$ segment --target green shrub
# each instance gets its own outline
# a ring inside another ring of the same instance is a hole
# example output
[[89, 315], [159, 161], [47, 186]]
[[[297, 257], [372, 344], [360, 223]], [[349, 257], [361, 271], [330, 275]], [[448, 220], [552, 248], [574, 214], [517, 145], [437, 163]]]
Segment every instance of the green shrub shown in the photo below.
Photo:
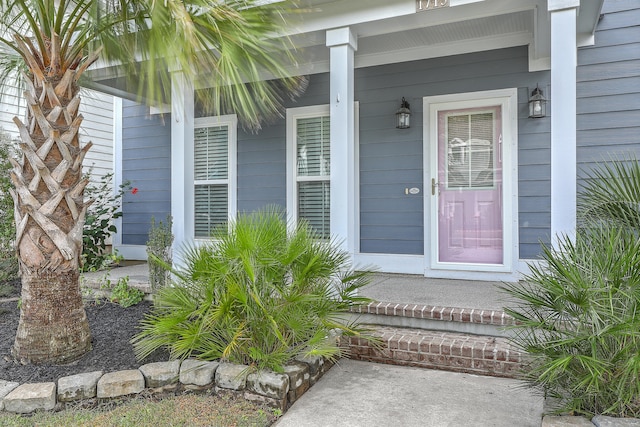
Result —
[[121, 217], [122, 213], [120, 210], [122, 198], [125, 192], [130, 186], [129, 182], [122, 183], [114, 195], [112, 181], [114, 175], [110, 173], [101, 177], [98, 183], [87, 186], [84, 197], [95, 200], [87, 211], [83, 233], [83, 262], [82, 271], [98, 271], [112, 264], [114, 260], [114, 255], [106, 251], [106, 242], [117, 230], [113, 220]]
[[110, 301], [118, 304], [125, 308], [136, 305], [142, 301], [144, 297], [144, 292], [129, 285], [129, 276], [118, 278], [116, 285], [111, 288], [111, 292]]
[[335, 243], [323, 241], [304, 223], [289, 232], [281, 211], [271, 209], [248, 215], [243, 215], [230, 225], [217, 229], [210, 244], [189, 249], [185, 255], [186, 270], [174, 273], [180, 278], [180, 283], [159, 290], [155, 297], [153, 311], [142, 321], [142, 331], [132, 340], [137, 357], [144, 358], [158, 348], [166, 347], [174, 358], [196, 357], [207, 360], [222, 358], [237, 363], [282, 371], [284, 364], [297, 356], [314, 355], [332, 358], [342, 353], [335, 333], [362, 334], [363, 330], [353, 323], [347, 322], [344, 313], [349, 307], [368, 301], [357, 296], [358, 289], [368, 283], [370, 275], [365, 272], [354, 273], [350, 268], [347, 254], [336, 248]]
[[585, 181], [578, 200], [578, 207], [580, 226], [587, 227], [592, 225], [605, 223], [620, 227], [629, 227], [640, 232], [640, 166], [637, 159], [632, 156], [620, 159], [614, 159], [600, 164], [595, 168], [585, 172]]
[[513, 307], [505, 310], [519, 322], [514, 328], [514, 343], [530, 354], [531, 360], [523, 376], [530, 384], [541, 388], [545, 395], [557, 398], [559, 412], [571, 411], [581, 414], [605, 414], [615, 416], [640, 416], [640, 240], [635, 230], [603, 224], [579, 229], [574, 241], [566, 237], [560, 238], [556, 249], [543, 246], [543, 266], [530, 265], [531, 272], [523, 282], [502, 287], [518, 302]]
[[170, 282], [170, 271], [164, 266], [171, 266], [172, 262], [171, 246], [174, 239], [172, 232], [172, 217], [168, 215], [165, 224], [160, 220], [157, 224], [154, 217], [151, 218], [151, 223], [147, 245], [149, 276], [151, 287], [154, 292], [158, 289], [167, 286]]

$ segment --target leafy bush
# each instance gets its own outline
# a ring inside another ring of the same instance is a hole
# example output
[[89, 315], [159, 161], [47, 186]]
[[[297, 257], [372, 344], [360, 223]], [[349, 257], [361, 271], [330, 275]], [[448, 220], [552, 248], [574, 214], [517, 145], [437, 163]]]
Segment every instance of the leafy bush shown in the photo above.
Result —
[[144, 292], [129, 285], [129, 277], [125, 276], [118, 279], [118, 280], [115, 286], [111, 287], [109, 281], [108, 286], [111, 290], [110, 301], [118, 304], [125, 308], [136, 305], [142, 301], [144, 297]]
[[171, 246], [174, 239], [172, 232], [172, 217], [168, 215], [165, 224], [160, 220], [157, 224], [154, 217], [151, 218], [151, 223], [147, 245], [149, 276], [151, 287], [154, 291], [168, 285], [170, 281], [170, 272], [162, 265], [171, 266], [172, 262]]
[[253, 214], [241, 216], [228, 227], [218, 228], [209, 244], [189, 249], [185, 255], [186, 270], [174, 273], [180, 278], [180, 283], [159, 290], [155, 297], [153, 310], [142, 322], [142, 332], [132, 339], [137, 357], [144, 358], [158, 348], [166, 347], [174, 358], [196, 357], [207, 360], [222, 358], [233, 362], [281, 371], [285, 363], [299, 355], [315, 355], [333, 358], [342, 353], [335, 335], [337, 331], [348, 335], [361, 334], [365, 332], [355, 324], [347, 322], [344, 313], [349, 307], [368, 301], [357, 296], [358, 289], [368, 283], [370, 274], [350, 270], [347, 254], [337, 249], [334, 242], [323, 241], [304, 223], [290, 232], [281, 212], [273, 208]]
[[635, 157], [630, 156], [622, 159], [612, 159], [585, 173], [585, 183], [578, 201], [578, 211], [580, 215], [580, 225], [588, 227], [595, 223], [608, 223], [615, 226], [624, 227], [630, 227], [640, 232], [640, 165]]
[[640, 167], [637, 162], [606, 164], [591, 175], [591, 180], [579, 197], [584, 214], [574, 240], [559, 236], [556, 248], [543, 246], [542, 265], [530, 265], [531, 272], [523, 282], [502, 287], [518, 302], [514, 307], [505, 310], [520, 322], [514, 328], [514, 343], [529, 353], [531, 361], [523, 376], [531, 385], [540, 387], [546, 395], [558, 399], [558, 412], [571, 411], [587, 415], [599, 414], [640, 417], [640, 230], [633, 212], [637, 212], [640, 190]]
[[121, 217], [122, 213], [120, 210], [122, 198], [125, 192], [130, 186], [129, 182], [122, 183], [114, 195], [112, 181], [114, 175], [110, 173], [101, 177], [98, 183], [87, 186], [85, 193], [86, 198], [95, 200], [87, 211], [83, 233], [83, 271], [98, 271], [110, 265], [114, 259], [112, 254], [106, 252], [106, 242], [117, 230], [113, 220]]
[[13, 147], [9, 136], [0, 130], [0, 282], [15, 279], [18, 275], [18, 263], [14, 246], [15, 235], [16, 231], [14, 219], [14, 203], [9, 191], [13, 187], [9, 177], [9, 171], [12, 167], [9, 160], [14, 154]]

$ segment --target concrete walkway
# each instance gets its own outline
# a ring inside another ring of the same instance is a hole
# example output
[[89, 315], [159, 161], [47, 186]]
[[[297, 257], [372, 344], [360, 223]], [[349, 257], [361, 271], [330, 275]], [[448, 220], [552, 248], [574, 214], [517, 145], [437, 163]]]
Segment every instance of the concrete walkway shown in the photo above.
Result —
[[543, 408], [543, 399], [522, 386], [521, 382], [515, 380], [397, 366], [385, 365], [343, 359], [327, 373], [285, 413], [275, 425], [279, 427], [352, 427], [379, 426], [426, 427], [470, 426], [479, 427], [540, 427]]

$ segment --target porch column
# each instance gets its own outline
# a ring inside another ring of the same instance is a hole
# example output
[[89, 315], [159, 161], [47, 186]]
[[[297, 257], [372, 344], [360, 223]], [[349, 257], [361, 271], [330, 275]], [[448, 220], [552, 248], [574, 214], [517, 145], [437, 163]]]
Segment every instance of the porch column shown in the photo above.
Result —
[[576, 148], [576, 79], [577, 57], [576, 31], [577, 9], [580, 4], [580, 0], [548, 0], [551, 23], [551, 119], [551, 231], [552, 243], [556, 247], [558, 234], [574, 235], [576, 227], [577, 161]]
[[174, 250], [174, 263], [180, 265], [179, 253], [176, 249], [181, 247], [184, 242], [193, 239], [194, 231], [193, 207], [194, 203], [193, 173], [194, 133], [194, 88], [185, 78], [182, 70], [177, 70], [172, 73], [171, 102], [171, 213], [173, 218]]
[[331, 234], [341, 240], [341, 247], [353, 255], [356, 247], [355, 236], [355, 153], [354, 96], [354, 53], [357, 48], [356, 36], [349, 27], [328, 30], [326, 34], [326, 44], [330, 49], [330, 117], [331, 125], [330, 136], [331, 140], [330, 147], [331, 156], [330, 173], [330, 212]]

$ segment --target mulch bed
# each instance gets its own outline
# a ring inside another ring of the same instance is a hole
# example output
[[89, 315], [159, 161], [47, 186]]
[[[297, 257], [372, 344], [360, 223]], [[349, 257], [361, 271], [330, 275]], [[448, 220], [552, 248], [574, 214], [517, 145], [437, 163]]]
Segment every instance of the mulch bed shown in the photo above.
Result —
[[[168, 353], [161, 351], [156, 352], [143, 361], [138, 361], [135, 357], [132, 346], [129, 341], [138, 331], [139, 322], [152, 306], [150, 302], [144, 301], [135, 306], [125, 308], [105, 300], [87, 302], [85, 307], [92, 334], [92, 350], [76, 362], [64, 365], [22, 365], [14, 361], [11, 355], [11, 351], [19, 319], [19, 311], [16, 300], [0, 302], [0, 380], [13, 381], [21, 383], [31, 383], [55, 381], [59, 378], [70, 375], [95, 371], [111, 372], [120, 370], [135, 369], [146, 363], [169, 360]], [[20, 297], [20, 281], [1, 284], [5, 285], [2, 299]], [[12, 286], [12, 290], [6, 292], [6, 286]]]

